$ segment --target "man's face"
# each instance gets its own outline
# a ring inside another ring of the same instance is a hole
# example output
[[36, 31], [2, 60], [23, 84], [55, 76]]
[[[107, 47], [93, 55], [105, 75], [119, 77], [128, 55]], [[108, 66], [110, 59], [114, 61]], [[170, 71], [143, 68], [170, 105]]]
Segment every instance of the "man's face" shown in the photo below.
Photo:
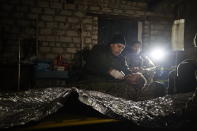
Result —
[[133, 52], [139, 54], [141, 51], [141, 44], [135, 43], [131, 48]]
[[125, 45], [120, 43], [115, 43], [117, 44], [110, 44], [111, 50], [113, 55], [118, 56], [119, 56], [124, 49], [125, 47]]

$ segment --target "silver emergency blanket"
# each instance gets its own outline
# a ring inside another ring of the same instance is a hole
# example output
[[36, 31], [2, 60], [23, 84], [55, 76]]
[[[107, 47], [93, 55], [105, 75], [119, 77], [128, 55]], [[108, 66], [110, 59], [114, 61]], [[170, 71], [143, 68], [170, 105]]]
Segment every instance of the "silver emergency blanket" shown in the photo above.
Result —
[[69, 96], [71, 96], [73, 93], [78, 94], [78, 100], [82, 103], [103, 114], [109, 117], [122, 120], [122, 119], [130, 121], [138, 126], [154, 128], [173, 128], [180, 127], [181, 124], [185, 122], [185, 121], [182, 117], [186, 104], [193, 93], [179, 94], [179, 95], [160, 97], [155, 99], [135, 102], [131, 100], [127, 100], [96, 91], [88, 91], [76, 88], [65, 88], [58, 87], [54, 88], [36, 89], [31, 89], [27, 91], [20, 92], [14, 93], [0, 93], [0, 128], [8, 128], [16, 126], [24, 125], [30, 122], [35, 121], [41, 120], [46, 117], [56, 112], [61, 108], [65, 106]]

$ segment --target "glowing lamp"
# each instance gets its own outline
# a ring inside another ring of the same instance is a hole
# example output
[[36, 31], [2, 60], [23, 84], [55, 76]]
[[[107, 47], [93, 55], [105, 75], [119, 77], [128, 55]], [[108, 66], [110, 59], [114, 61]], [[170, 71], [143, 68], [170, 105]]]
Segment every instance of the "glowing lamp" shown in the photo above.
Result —
[[150, 57], [154, 60], [158, 61], [162, 61], [164, 59], [165, 55], [165, 51], [162, 49], [160, 48], [156, 48], [152, 50], [150, 54]]

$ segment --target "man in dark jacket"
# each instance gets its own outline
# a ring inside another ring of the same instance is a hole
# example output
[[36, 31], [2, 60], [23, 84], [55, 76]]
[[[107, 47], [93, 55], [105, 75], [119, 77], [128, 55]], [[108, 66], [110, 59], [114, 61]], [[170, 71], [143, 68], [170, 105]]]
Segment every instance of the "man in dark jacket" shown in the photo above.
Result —
[[[120, 79], [123, 77], [121, 76], [127, 75], [131, 73], [128, 68], [123, 57], [120, 55], [114, 55], [111, 50], [112, 50], [108, 44], [107, 46], [101, 45], [96, 45], [91, 51], [89, 56], [88, 57], [87, 62], [85, 66], [85, 76], [90, 76], [89, 80], [90, 79], [92, 78], [95, 79], [95, 77], [100, 77], [98, 78], [109, 80]], [[124, 49], [124, 45], [122, 44], [113, 44], [113, 46], [120, 46], [116, 48], [121, 48], [118, 50], [122, 50]], [[121, 74], [122, 72], [122, 75], [113, 76], [113, 72], [111, 75], [112, 70], [119, 72]]]

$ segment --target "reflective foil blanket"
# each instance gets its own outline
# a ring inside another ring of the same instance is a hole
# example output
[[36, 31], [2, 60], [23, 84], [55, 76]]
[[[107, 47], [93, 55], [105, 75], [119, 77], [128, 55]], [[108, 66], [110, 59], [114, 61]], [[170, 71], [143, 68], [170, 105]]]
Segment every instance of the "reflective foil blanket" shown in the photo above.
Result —
[[[84, 104], [99, 112], [100, 113], [112, 118], [122, 120], [126, 120], [130, 121], [138, 126], [153, 128], [177, 128], [190, 119], [190, 118], [184, 116], [185, 112], [185, 108], [189, 98], [192, 97], [193, 93], [178, 94], [171, 96], [159, 97], [155, 99], [148, 100], [135, 102], [131, 100], [126, 100], [121, 98], [115, 97], [111, 95], [96, 91], [91, 91], [79, 89], [74, 87], [72, 88], [61, 88], [55, 87], [57, 88], [33, 89], [26, 91], [14, 93], [0, 93], [0, 128], [8, 128], [16, 126], [24, 125], [30, 122], [35, 121], [41, 120], [46, 117], [56, 112], [61, 108], [65, 106], [69, 96], [73, 95], [73, 93], [77, 95], [79, 101]], [[193, 108], [197, 109], [195, 105], [191, 107]]]

